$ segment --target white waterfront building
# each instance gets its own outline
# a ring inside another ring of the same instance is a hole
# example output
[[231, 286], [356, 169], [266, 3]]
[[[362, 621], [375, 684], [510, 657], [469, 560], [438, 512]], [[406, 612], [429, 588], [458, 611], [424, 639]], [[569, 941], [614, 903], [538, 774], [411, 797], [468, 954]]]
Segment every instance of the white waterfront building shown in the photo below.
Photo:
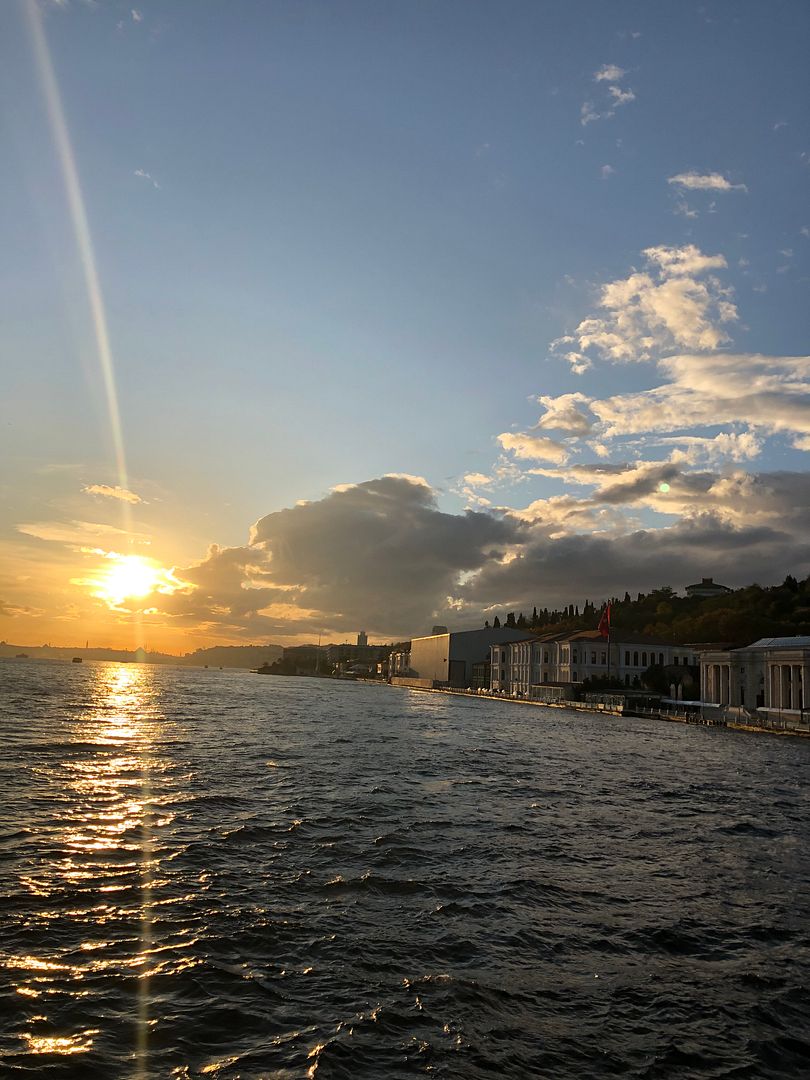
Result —
[[528, 698], [548, 697], [545, 687], [576, 685], [592, 677], [612, 676], [628, 687], [636, 686], [642, 674], [653, 664], [663, 667], [697, 665], [697, 655], [691, 647], [676, 645], [641, 635], [616, 633], [610, 644], [597, 630], [527, 637], [517, 641], [493, 643], [490, 650], [490, 690]]
[[744, 648], [706, 651], [701, 656], [701, 701], [722, 706], [752, 715], [760, 714], [770, 721], [778, 718], [801, 722], [810, 710], [807, 693], [810, 682], [810, 636], [763, 638]]

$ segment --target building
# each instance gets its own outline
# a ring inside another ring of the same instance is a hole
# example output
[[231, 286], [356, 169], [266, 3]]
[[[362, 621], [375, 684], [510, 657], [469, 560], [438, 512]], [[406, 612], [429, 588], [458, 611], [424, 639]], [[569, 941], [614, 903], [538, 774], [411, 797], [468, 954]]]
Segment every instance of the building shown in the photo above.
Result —
[[695, 597], [704, 598], [724, 595], [732, 592], [732, 589], [723, 585], [714, 582], [712, 577], [705, 577], [698, 583], [686, 586], [685, 590], [687, 597]]
[[398, 676], [391, 681], [428, 687], [439, 686], [458, 688], [469, 688], [473, 686], [473, 669], [475, 664], [475, 682], [481, 682], [482, 668], [476, 665], [486, 664], [490, 657], [490, 648], [494, 642], [507, 642], [525, 637], [525, 631], [506, 628], [488, 628], [476, 630], [436, 634], [412, 639], [407, 661], [400, 652], [392, 660], [392, 677], [394, 668], [407, 662], [408, 669], [406, 677]]
[[596, 630], [525, 637], [520, 640], [494, 643], [491, 647], [491, 690], [515, 696], [545, 698], [549, 696], [541, 687], [572, 687], [594, 677], [612, 677], [630, 687], [638, 685], [641, 677], [649, 667], [655, 665], [666, 668], [697, 666], [697, 654], [688, 646], [675, 645], [642, 635], [616, 632], [617, 640], [608, 641]]
[[810, 636], [761, 639], [746, 647], [734, 649], [705, 651], [700, 657], [701, 679], [701, 699], [704, 703], [727, 707], [755, 717], [759, 715], [766, 720], [787, 720], [803, 725], [810, 708], [806, 691], [810, 685]]

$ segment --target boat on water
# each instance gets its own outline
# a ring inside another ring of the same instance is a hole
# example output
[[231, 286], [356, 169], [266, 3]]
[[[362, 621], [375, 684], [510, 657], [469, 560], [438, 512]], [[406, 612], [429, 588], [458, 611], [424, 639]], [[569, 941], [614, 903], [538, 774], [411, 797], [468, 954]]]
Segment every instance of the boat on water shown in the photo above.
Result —
[[14, 658], [23, 659], [29, 658], [29, 655], [25, 653], [20, 653], [15, 655], [17, 656]]
[[74, 656], [72, 659], [72, 663], [76, 664], [79, 663], [79, 664], [83, 662], [83, 658]]

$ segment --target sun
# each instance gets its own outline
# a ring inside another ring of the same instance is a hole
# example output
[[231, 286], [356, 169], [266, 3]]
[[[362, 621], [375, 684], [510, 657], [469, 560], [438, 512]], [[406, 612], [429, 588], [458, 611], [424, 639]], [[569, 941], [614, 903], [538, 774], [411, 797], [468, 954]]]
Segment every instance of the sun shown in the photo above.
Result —
[[109, 603], [117, 605], [121, 604], [127, 599], [144, 597], [166, 584], [169, 572], [152, 560], [136, 555], [123, 555], [112, 553], [108, 556], [109, 564], [103, 568], [94, 583], [97, 587], [95, 595]]

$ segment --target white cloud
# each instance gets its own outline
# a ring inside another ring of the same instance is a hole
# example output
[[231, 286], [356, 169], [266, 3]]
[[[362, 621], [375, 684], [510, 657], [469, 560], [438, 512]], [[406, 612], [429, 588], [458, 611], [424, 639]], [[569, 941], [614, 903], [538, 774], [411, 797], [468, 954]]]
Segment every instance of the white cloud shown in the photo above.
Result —
[[126, 502], [133, 504], [141, 503], [143, 499], [135, 493], [117, 485], [115, 487], [105, 484], [94, 484], [83, 486], [82, 492], [87, 494], [100, 496]]
[[580, 123], [584, 126], [601, 118], [601, 114], [595, 111], [593, 102], [586, 101], [582, 104], [580, 112]]
[[603, 179], [607, 179], [611, 176], [615, 174], [616, 170], [613, 166], [609, 164], [604, 164], [601, 168], [600, 172]]
[[614, 107], [620, 106], [631, 102], [636, 99], [635, 93], [631, 89], [623, 90], [617, 86], [610, 86], [609, 91]]
[[497, 438], [503, 448], [513, 453], [515, 457], [521, 460], [538, 461], [546, 461], [562, 463], [568, 460], [569, 452], [566, 447], [552, 439], [541, 436], [536, 436], [526, 433], [502, 433]]
[[160, 185], [149, 172], [139, 168], [139, 169], [134, 170], [134, 175], [149, 182], [156, 189], [160, 189]]
[[602, 436], [608, 438], [638, 434], [672, 432], [744, 422], [750, 430], [771, 434], [810, 435], [810, 357], [779, 357], [760, 355], [718, 353], [712, 355], [684, 354], [667, 357], [659, 361], [658, 366], [669, 378], [668, 382], [650, 390], [617, 395], [603, 400], [591, 400], [588, 407], [598, 419]]
[[588, 414], [588, 406], [591, 399], [578, 392], [555, 396], [540, 395], [537, 400], [546, 409], [538, 424], [538, 427], [564, 431], [574, 435], [588, 435], [594, 426], [594, 417]]
[[716, 191], [725, 192], [735, 190], [748, 191], [745, 184], [732, 184], [726, 177], [719, 173], [700, 174], [694, 171], [686, 172], [668, 178], [668, 184], [689, 190], [708, 191]]
[[132, 8], [130, 13], [132, 21], [136, 23], [141, 23], [143, 20], [143, 16], [142, 12], [137, 9]]
[[599, 299], [600, 314], [585, 318], [572, 333], [552, 343], [552, 351], [565, 357], [576, 371], [585, 370], [594, 356], [613, 361], [643, 361], [670, 349], [715, 350], [730, 340], [723, 326], [737, 319], [737, 310], [730, 298], [731, 292], [710, 271], [724, 268], [727, 262], [722, 255], [706, 256], [694, 245], [679, 247], [656, 246], [643, 251], [649, 268], [602, 286]]
[[674, 446], [670, 460], [690, 465], [695, 465], [700, 463], [717, 464], [727, 461], [739, 462], [756, 458], [761, 452], [764, 440], [751, 431], [741, 432], [721, 432], [713, 437], [691, 436], [678, 436], [662, 439], [661, 444]]
[[604, 64], [598, 71], [594, 73], [594, 80], [598, 82], [604, 81], [611, 82], [616, 82], [622, 79], [626, 73], [626, 71], [614, 64]]

